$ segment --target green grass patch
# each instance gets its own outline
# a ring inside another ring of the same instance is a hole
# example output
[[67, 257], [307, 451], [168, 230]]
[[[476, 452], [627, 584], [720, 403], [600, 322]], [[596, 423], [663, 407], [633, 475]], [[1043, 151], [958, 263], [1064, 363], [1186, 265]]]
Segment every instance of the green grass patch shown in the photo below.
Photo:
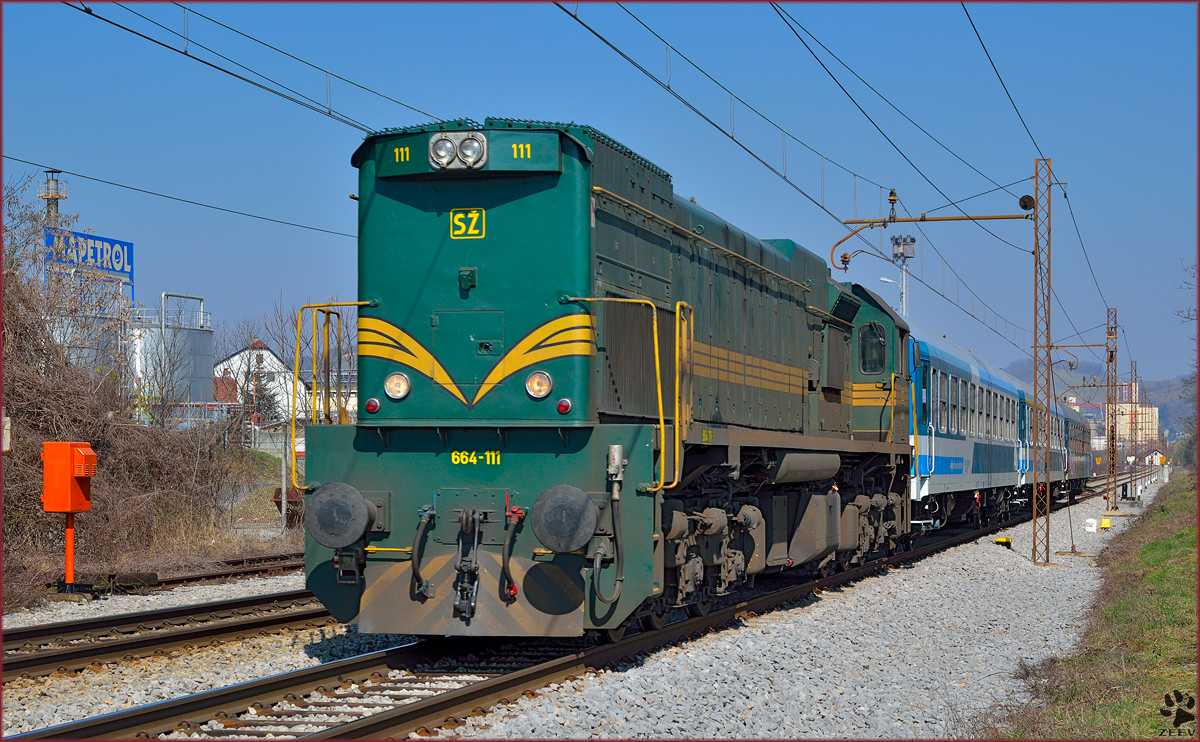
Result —
[[1103, 572], [1103, 586], [1092, 607], [1083, 641], [1075, 654], [1021, 667], [1018, 674], [1025, 682], [1031, 699], [1024, 703], [1014, 703], [989, 710], [967, 726], [967, 736], [994, 738], [1078, 738], [1141, 739], [1160, 736], [1164, 729], [1195, 736], [1195, 721], [1176, 729], [1160, 712], [1166, 694], [1177, 690], [1195, 697], [1197, 681], [1197, 485], [1195, 473], [1176, 470], [1172, 479], [1127, 531], [1115, 537], [1097, 560]]

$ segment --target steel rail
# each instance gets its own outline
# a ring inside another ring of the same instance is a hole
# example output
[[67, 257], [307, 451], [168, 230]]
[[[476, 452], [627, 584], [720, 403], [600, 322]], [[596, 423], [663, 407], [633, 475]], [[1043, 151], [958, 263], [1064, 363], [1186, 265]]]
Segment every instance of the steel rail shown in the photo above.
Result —
[[37, 624], [3, 630], [3, 650], [7, 652], [35, 642], [66, 641], [90, 638], [97, 632], [107, 630], [124, 633], [145, 629], [148, 622], [184, 622], [190, 618], [206, 619], [232, 617], [236, 613], [246, 610], [314, 600], [314, 596], [308, 590], [295, 590], [210, 602], [61, 622]]
[[444, 640], [414, 642], [408, 645], [362, 655], [313, 667], [100, 716], [11, 736], [6, 739], [144, 739], [171, 732], [179, 723], [198, 725], [195, 719], [234, 718], [255, 699], [267, 697], [282, 698], [293, 696], [298, 697], [354, 677], [403, 668], [424, 661], [433, 661], [451, 651], [451, 642]]
[[[79, 670], [96, 663], [114, 662], [165, 653], [178, 648], [190, 649], [290, 628], [294, 629], [334, 623], [329, 613], [306, 591], [272, 595], [270, 602], [261, 596], [154, 611], [30, 627], [5, 633], [5, 652], [3, 660], [3, 681], [23, 676], [41, 676], [60, 671]], [[45, 644], [65, 644], [71, 641], [95, 639], [105, 628], [109, 634], [131, 633], [135, 635], [121, 638], [103, 639], [65, 646], [51, 646], [28, 652], [18, 651], [37, 642]], [[266, 609], [273, 612], [264, 615], [243, 616], [247, 612]], [[293, 598], [290, 603], [278, 600], [282, 594]], [[179, 625], [197, 621], [197, 625]]]

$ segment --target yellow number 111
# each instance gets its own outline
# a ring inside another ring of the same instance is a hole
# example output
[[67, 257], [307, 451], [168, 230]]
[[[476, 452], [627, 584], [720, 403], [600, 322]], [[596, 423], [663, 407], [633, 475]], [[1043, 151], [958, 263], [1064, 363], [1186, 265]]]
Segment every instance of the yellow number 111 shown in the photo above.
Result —
[[513, 154], [514, 158], [531, 158], [531, 144], [527, 143], [522, 144], [512, 144]]
[[410, 161], [410, 151], [409, 147], [394, 148], [396, 163]]

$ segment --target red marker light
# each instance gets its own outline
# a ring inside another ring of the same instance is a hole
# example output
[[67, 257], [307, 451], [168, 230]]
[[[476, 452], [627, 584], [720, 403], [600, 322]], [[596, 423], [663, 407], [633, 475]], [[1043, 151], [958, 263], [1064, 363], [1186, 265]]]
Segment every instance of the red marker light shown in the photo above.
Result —
[[378, 412], [380, 408], [380, 401], [376, 398], [369, 398], [365, 404], [365, 408], [367, 412], [373, 414]]
[[560, 414], [566, 414], [570, 412], [572, 408], [572, 403], [568, 398], [563, 398], [558, 401], [556, 406], [557, 410]]

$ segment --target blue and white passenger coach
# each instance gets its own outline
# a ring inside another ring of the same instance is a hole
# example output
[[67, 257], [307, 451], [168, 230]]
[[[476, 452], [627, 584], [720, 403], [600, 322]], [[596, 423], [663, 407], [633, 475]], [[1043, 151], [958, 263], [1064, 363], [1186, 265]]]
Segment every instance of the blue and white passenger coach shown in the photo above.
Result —
[[[1032, 388], [987, 361], [915, 323], [911, 323], [910, 355], [914, 388], [911, 439], [914, 450], [914, 469], [910, 481], [913, 526], [929, 530], [956, 523], [984, 524], [1004, 521], [1030, 499], [1032, 483]], [[1090, 448], [1088, 424], [1077, 412], [1057, 403], [1052, 408], [1050, 471], [1052, 483], [1052, 498], [1077, 496], [1086, 484]]]

